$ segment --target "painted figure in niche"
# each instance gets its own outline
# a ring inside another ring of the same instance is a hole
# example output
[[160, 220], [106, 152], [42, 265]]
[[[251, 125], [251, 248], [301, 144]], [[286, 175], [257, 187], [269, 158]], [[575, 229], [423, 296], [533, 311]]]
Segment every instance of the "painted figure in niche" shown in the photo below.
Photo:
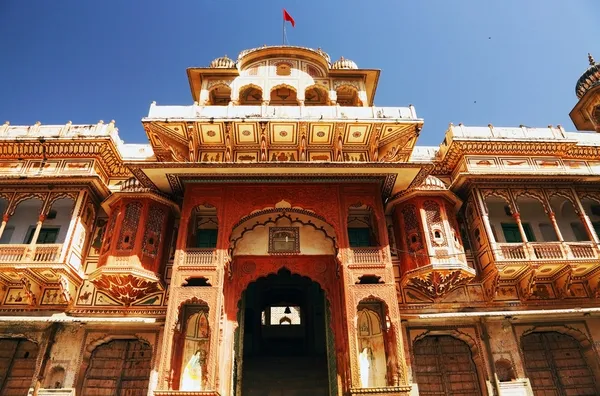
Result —
[[387, 369], [388, 363], [386, 357], [384, 337], [381, 318], [379, 314], [373, 310], [368, 308], [361, 308], [358, 314], [358, 339], [359, 361], [359, 369], [362, 388], [379, 387], [386, 386]]
[[366, 388], [370, 387], [370, 383], [373, 384], [372, 378], [373, 372], [375, 368], [373, 364], [373, 354], [371, 348], [365, 346], [359, 355], [360, 376], [361, 382], [361, 387]]
[[201, 357], [200, 350], [197, 350], [191, 357], [187, 363], [184, 369], [181, 380], [181, 385], [180, 390], [185, 391], [198, 391], [202, 390], [202, 370]]
[[198, 391], [203, 389], [206, 369], [206, 360], [210, 333], [208, 319], [206, 311], [200, 311], [191, 315], [187, 321], [185, 335], [180, 386], [180, 390], [193, 391]]

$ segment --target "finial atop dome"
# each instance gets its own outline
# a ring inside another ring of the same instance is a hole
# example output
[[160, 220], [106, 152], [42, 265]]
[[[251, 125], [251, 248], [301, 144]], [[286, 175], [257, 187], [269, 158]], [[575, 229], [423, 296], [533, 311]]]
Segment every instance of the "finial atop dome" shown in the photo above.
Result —
[[590, 52], [588, 56], [589, 65], [587, 69], [579, 79], [576, 85], [576, 94], [578, 98], [582, 98], [588, 90], [589, 91], [593, 87], [597, 87], [600, 83], [600, 63], [596, 62]]
[[358, 69], [358, 67], [355, 62], [352, 61], [341, 56], [340, 59], [333, 63], [331, 67], [333, 69]]
[[225, 56], [218, 58], [214, 59], [210, 64], [211, 69], [212, 68], [234, 68], [235, 66], [235, 62], [226, 55]]

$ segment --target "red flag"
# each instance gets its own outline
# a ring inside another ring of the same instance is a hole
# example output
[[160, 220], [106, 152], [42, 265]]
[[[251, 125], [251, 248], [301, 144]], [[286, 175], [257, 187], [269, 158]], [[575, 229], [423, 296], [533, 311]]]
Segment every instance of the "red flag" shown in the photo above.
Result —
[[285, 10], [287, 9], [283, 9], [283, 17], [284, 21], [288, 21], [291, 23], [292, 27], [295, 27], [295, 21], [291, 15]]

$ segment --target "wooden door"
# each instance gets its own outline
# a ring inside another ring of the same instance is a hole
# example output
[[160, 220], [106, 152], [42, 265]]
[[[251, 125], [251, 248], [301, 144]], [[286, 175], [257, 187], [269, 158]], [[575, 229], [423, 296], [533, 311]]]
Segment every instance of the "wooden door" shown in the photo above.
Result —
[[593, 375], [584, 357], [580, 343], [570, 336], [555, 332], [542, 332], [530, 334], [522, 338], [522, 347], [527, 375], [530, 380], [533, 391], [536, 396], [568, 396], [575, 395], [582, 396], [599, 394]]
[[420, 396], [478, 396], [482, 395], [479, 384], [476, 366], [473, 361], [470, 348], [466, 343], [451, 336], [428, 336], [414, 342], [414, 370]]
[[6, 396], [20, 396], [27, 395], [29, 389], [32, 385], [36, 366], [38, 351], [38, 346], [33, 342], [23, 339], [0, 339], [0, 394]]
[[97, 347], [93, 352], [85, 376], [82, 395], [91, 396], [146, 396], [148, 392], [148, 386], [151, 369], [152, 351], [150, 346], [138, 340], [115, 340]]

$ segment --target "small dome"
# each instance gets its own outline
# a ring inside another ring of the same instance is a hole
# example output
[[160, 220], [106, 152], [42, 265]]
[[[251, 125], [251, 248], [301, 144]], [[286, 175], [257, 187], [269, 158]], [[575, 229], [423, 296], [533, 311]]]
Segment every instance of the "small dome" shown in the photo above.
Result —
[[340, 59], [333, 63], [331, 67], [331, 69], [358, 69], [358, 67], [356, 63], [351, 60], [340, 57]]
[[446, 185], [443, 181], [436, 177], [429, 174], [426, 178], [418, 188], [418, 189], [427, 190], [447, 190], [447, 186]]
[[600, 85], [600, 63], [595, 62], [595, 61], [591, 54], [588, 53], [589, 64], [588, 68], [579, 79], [576, 85], [576, 94], [578, 98], [583, 97], [588, 90], [595, 86]]
[[210, 63], [210, 67], [213, 68], [234, 68], [235, 66], [235, 62], [227, 56], [223, 56], [215, 59]]

